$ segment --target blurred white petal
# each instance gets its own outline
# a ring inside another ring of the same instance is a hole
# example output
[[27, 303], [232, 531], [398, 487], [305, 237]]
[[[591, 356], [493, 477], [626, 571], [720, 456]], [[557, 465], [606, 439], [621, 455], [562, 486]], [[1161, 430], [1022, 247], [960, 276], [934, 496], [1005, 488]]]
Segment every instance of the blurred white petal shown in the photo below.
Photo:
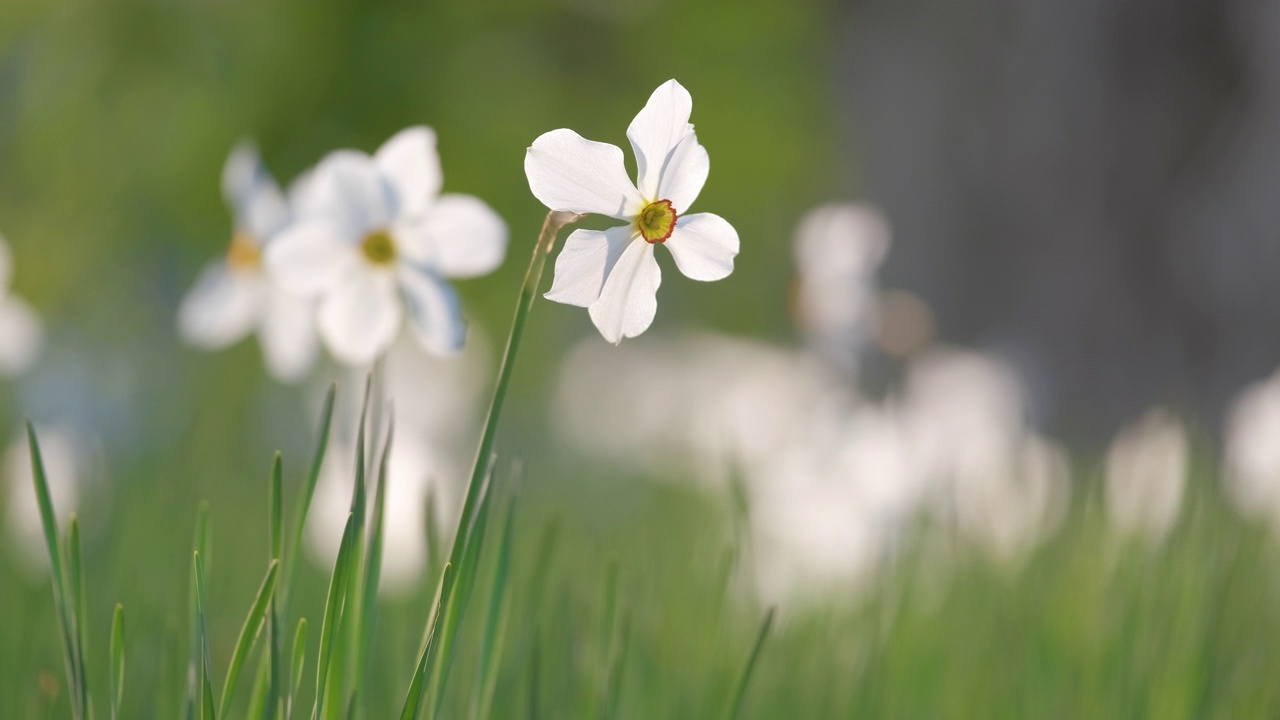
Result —
[[200, 348], [214, 350], [225, 348], [241, 340], [257, 327], [266, 299], [266, 282], [259, 270], [233, 270], [223, 261], [215, 261], [203, 269], [193, 288], [182, 301], [177, 314], [179, 330], [185, 342]]
[[304, 192], [299, 194], [298, 219], [303, 222], [313, 219], [322, 218], [337, 226], [339, 237], [355, 244], [370, 231], [389, 228], [400, 210], [394, 189], [372, 158], [362, 152], [351, 150], [339, 150], [329, 154], [308, 175]]
[[251, 142], [243, 141], [235, 147], [228, 158], [223, 171], [222, 184], [224, 197], [234, 216], [236, 229], [248, 233], [263, 242], [288, 222], [289, 209], [284, 196], [276, 182], [264, 166], [257, 149]]
[[1128, 533], [1145, 533], [1155, 542], [1162, 540], [1176, 524], [1182, 504], [1190, 451], [1186, 432], [1178, 418], [1165, 409], [1157, 408], [1150, 411], [1135, 423], [1122, 429], [1114, 439], [1107, 453], [1105, 467], [1105, 505], [1109, 519], [1120, 531]]
[[414, 126], [400, 131], [381, 146], [374, 156], [374, 161], [379, 169], [395, 188], [398, 196], [401, 212], [413, 216], [423, 214], [440, 193], [443, 181], [441, 165], [437, 151], [437, 140], [434, 130], [425, 126]]
[[451, 286], [433, 274], [402, 264], [397, 274], [409, 305], [411, 326], [415, 336], [426, 350], [439, 354], [456, 353], [463, 345], [466, 327], [462, 317], [459, 299]]
[[265, 253], [266, 266], [273, 279], [289, 292], [305, 297], [314, 297], [332, 290], [361, 262], [358, 246], [343, 232], [342, 228], [330, 221], [321, 219], [307, 219], [291, 226], [278, 235], [267, 247]]
[[492, 208], [476, 197], [458, 194], [447, 194], [442, 196], [422, 221], [420, 231], [428, 247], [426, 257], [431, 267], [445, 277], [466, 278], [489, 274], [501, 265], [506, 253], [508, 234], [506, 223]]
[[350, 273], [344, 282], [321, 300], [318, 310], [318, 327], [320, 335], [333, 356], [342, 363], [350, 365], [367, 365], [389, 347], [400, 329], [403, 313], [394, 275], [390, 272], [363, 268]]
[[733, 261], [739, 251], [739, 238], [735, 229], [721, 217], [707, 212], [680, 217], [671, 237], [663, 243], [671, 252], [681, 273], [693, 280], [713, 281], [725, 278], [733, 272]]
[[315, 325], [315, 303], [299, 298], [275, 286], [269, 290], [259, 333], [259, 338], [266, 366], [270, 374], [278, 380], [289, 383], [295, 382], [303, 378], [314, 364], [318, 351], [318, 340]]

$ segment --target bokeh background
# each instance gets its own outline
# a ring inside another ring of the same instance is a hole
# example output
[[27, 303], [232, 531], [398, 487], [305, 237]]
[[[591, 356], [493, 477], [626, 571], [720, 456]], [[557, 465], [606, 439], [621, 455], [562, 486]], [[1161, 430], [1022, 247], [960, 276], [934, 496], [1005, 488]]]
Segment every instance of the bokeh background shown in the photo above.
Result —
[[[251, 137], [282, 184], [337, 147], [372, 151], [400, 128], [425, 123], [437, 129], [446, 190], [481, 196], [509, 222], [512, 244], [500, 271], [457, 284], [479, 349], [464, 365], [483, 369], [469, 409], [450, 409], [454, 463], [468, 463], [486, 391], [544, 208], [530, 195], [522, 168], [524, 150], [537, 135], [560, 126], [625, 147], [625, 128], [655, 86], [674, 76], [689, 89], [712, 174], [696, 208], [729, 218], [742, 238], [734, 274], [720, 283], [685, 282], [666, 257], [653, 336], [680, 351], [615, 375], [582, 354], [610, 351], [581, 310], [544, 301], [535, 306], [499, 439], [501, 475], [521, 484], [521, 572], [530, 573], [545, 526], [558, 522], [560, 555], [540, 619], [548, 668], [562, 662], [544, 693], [551, 716], [576, 716], [581, 678], [597, 672], [580, 648], [611, 572], [633, 604], [637, 641], [619, 714], [630, 717], [703, 717], [733, 682], [767, 599], [724, 577], [752, 548], [736, 543], [756, 501], [729, 470], [708, 484], [698, 463], [653, 466], [594, 452], [572, 433], [574, 368], [586, 368], [589, 391], [626, 420], [634, 390], [678, 381], [704, 330], [788, 354], [805, 344], [797, 313], [793, 236], [807, 210], [835, 200], [877, 206], [892, 236], [878, 281], [928, 312], [936, 341], [996, 356], [1019, 384], [1017, 420], [1065, 446], [1071, 467], [1061, 518], [1040, 510], [1027, 523], [1058, 533], [1033, 556], [987, 564], [897, 538], [898, 567], [870, 593], [823, 595], [781, 622], [749, 705], [760, 716], [987, 716], [996, 704], [1014, 714], [1199, 716], [1274, 711], [1280, 598], [1269, 530], [1226, 507], [1217, 481], [1224, 414], [1239, 392], [1280, 365], [1278, 257], [1280, 23], [1265, 2], [833, 1], [509, 0], [446, 2], [120, 2], [63, 7], [38, 2], [0, 4], [0, 229], [14, 254], [14, 288], [45, 320], [41, 359], [19, 378], [0, 380], [0, 421], [16, 435], [25, 417], [74, 437], [98, 650], [116, 599], [131, 613], [131, 716], [167, 717], [185, 693], [187, 575], [193, 518], [202, 499], [211, 505], [215, 543], [211, 590], [216, 647], [226, 657], [267, 555], [266, 477], [273, 451], [283, 449], [289, 493], [297, 490], [314, 437], [319, 389], [335, 378], [350, 403], [361, 381], [327, 361], [296, 387], [269, 378], [254, 339], [215, 354], [182, 346], [174, 313], [205, 262], [224, 252], [232, 227], [218, 187], [223, 163], [236, 142]], [[1110, 542], [1098, 503], [1105, 447], [1117, 430], [1155, 404], [1172, 407], [1191, 430], [1181, 530], [1153, 552]], [[26, 716], [66, 707], [45, 569], [10, 532], [0, 561], [0, 716]], [[388, 709], [400, 697], [434, 586], [426, 580], [389, 598], [381, 632]], [[892, 398], [904, 373], [901, 359], [867, 342], [855, 395]], [[300, 613], [318, 617], [327, 575], [322, 562], [301, 572]], [[773, 423], [780, 411], [762, 398], [735, 405], [734, 417]], [[783, 371], [807, 378], [849, 373], [786, 359]], [[524, 698], [522, 668], [515, 659], [499, 689]], [[666, 460], [673, 447], [653, 433], [647, 454]], [[441, 478], [443, 498], [460, 498], [459, 475]], [[418, 403], [447, 388], [424, 380]]]

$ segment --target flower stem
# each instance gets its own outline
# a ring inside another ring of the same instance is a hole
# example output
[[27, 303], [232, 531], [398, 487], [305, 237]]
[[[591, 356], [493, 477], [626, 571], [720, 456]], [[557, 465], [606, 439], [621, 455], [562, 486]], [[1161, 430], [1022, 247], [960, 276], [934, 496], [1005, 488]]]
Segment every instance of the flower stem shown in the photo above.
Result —
[[546, 217], [528, 267], [516, 309], [512, 327], [501, 363], [493, 396], [477, 451], [457, 532], [450, 556], [450, 563], [457, 569], [462, 557], [463, 546], [469, 535], [495, 436], [520, 344], [531, 308], [535, 299], [548, 255], [554, 246], [558, 231], [582, 217], [572, 213], [552, 211]]

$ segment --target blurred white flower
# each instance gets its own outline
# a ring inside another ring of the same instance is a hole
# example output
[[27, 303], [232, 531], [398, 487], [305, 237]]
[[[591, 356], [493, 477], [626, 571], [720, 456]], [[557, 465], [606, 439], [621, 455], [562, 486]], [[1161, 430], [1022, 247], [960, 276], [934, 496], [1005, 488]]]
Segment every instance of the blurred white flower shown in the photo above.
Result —
[[1249, 386], [1238, 395], [1227, 413], [1224, 430], [1224, 480], [1228, 494], [1241, 513], [1250, 517], [1266, 519], [1280, 524], [1280, 441], [1280, 377], [1278, 373], [1267, 380]]
[[[33, 572], [48, 568], [48, 552], [45, 542], [41, 517], [34, 487], [34, 478], [27, 434], [24, 428], [14, 434], [5, 453], [3, 469], [7, 493], [5, 525], [12, 542], [6, 544], [14, 551], [16, 559]], [[53, 508], [60, 527], [65, 533], [69, 515], [79, 507], [85, 471], [84, 456], [80, 450], [80, 439], [66, 428], [55, 426], [40, 426], [37, 431]]]
[[447, 278], [468, 278], [489, 273], [502, 263], [507, 246], [507, 229], [503, 220], [485, 203], [471, 195], [441, 194], [442, 174], [433, 130], [420, 125], [399, 132], [371, 156], [357, 150], [339, 150], [330, 154], [309, 174], [305, 191], [300, 193], [296, 222], [281, 232], [266, 250], [267, 266], [285, 288], [306, 297], [319, 298], [318, 330], [333, 356], [347, 365], [368, 365], [392, 344], [400, 330], [406, 303], [415, 337], [428, 350], [442, 354], [461, 349], [466, 330], [457, 297]]
[[262, 269], [262, 254], [274, 234], [289, 223], [291, 215], [288, 201], [263, 165], [255, 146], [243, 142], [232, 151], [223, 170], [222, 191], [234, 218], [234, 233], [225, 256], [207, 265], [180, 306], [177, 318], [179, 330], [186, 343], [212, 351], [233, 345], [256, 331], [269, 373], [281, 381], [298, 381], [313, 366], [317, 347], [310, 304], [282, 290]]
[[851, 373], [856, 372], [860, 352], [877, 330], [877, 272], [889, 249], [890, 233], [887, 221], [879, 212], [869, 207], [850, 203], [832, 203], [812, 209], [800, 221], [796, 230], [794, 250], [797, 278], [795, 302], [796, 318], [805, 341], [825, 358]]
[[626, 131], [637, 161], [637, 182], [632, 184], [625, 172], [623, 151], [614, 145], [586, 140], [571, 129], [556, 129], [537, 138], [526, 154], [525, 169], [532, 193], [551, 210], [584, 214], [602, 214], [628, 223], [605, 231], [580, 229], [571, 233], [556, 261], [554, 282], [547, 299], [588, 308], [591, 319], [607, 341], [617, 344], [625, 337], [636, 337], [650, 326], [657, 310], [656, 294], [662, 278], [653, 247], [661, 243], [669, 249], [681, 273], [694, 280], [713, 281], [729, 276], [739, 249], [738, 233], [725, 219], [711, 213], [686, 214], [709, 176], [709, 157], [689, 121], [693, 102], [687, 90], [673, 79], [657, 88]]
[[33, 364], [39, 353], [43, 340], [43, 326], [37, 314], [26, 302], [8, 292], [12, 274], [12, 258], [4, 238], [0, 235], [0, 375], [15, 376], [24, 372]]
[[1165, 408], [1154, 408], [1135, 423], [1124, 428], [1117, 434], [1108, 451], [1105, 464], [1105, 505], [1109, 519], [1116, 528], [1125, 533], [1143, 533], [1156, 542], [1162, 540], [1177, 522], [1182, 503], [1189, 460], [1189, 444], [1186, 431], [1179, 419]]

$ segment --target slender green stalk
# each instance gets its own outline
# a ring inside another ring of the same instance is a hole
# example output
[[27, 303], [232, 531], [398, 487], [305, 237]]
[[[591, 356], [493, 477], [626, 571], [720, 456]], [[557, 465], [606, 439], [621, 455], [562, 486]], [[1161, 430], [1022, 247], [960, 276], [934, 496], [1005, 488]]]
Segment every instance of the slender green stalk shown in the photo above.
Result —
[[727, 720], [734, 720], [740, 716], [749, 682], [760, 655], [763, 646], [772, 624], [775, 613], [775, 608], [769, 608], [763, 620], [747, 664], [738, 684], [733, 701], [726, 716]]
[[310, 469], [295, 513], [294, 522], [289, 544], [285, 550], [287, 556], [284, 560], [285, 572], [281, 589], [282, 604], [287, 603], [288, 591], [296, 574], [296, 559], [300, 549], [305, 523], [327, 451], [334, 412], [336, 393], [336, 384], [330, 386], [324, 401], [317, 440], [317, 444]]
[[87, 674], [87, 615], [84, 582], [83, 551], [77, 514], [72, 513], [70, 517], [68, 550], [69, 554], [69, 578], [73, 608], [71, 614], [75, 626], [74, 643], [76, 651], [75, 664], [77, 675], [77, 701], [82, 717], [92, 717]]
[[217, 716], [213, 699], [214, 695], [213, 684], [210, 676], [211, 668], [211, 657], [206, 607], [206, 572], [200, 551], [195, 551], [194, 556], [194, 575], [196, 606], [199, 640], [200, 669], [199, 673], [201, 720], [215, 720]]
[[111, 720], [119, 719], [124, 687], [125, 655], [124, 645], [125, 637], [123, 608], [122, 604], [116, 604], [111, 628], [110, 645], [111, 695]]
[[347, 577], [354, 538], [355, 516], [349, 513], [345, 526], [331, 581], [322, 625], [317, 668], [316, 695], [312, 715], [313, 720], [322, 717], [326, 700], [326, 687], [330, 674], [333, 657], [334, 636], [338, 633], [343, 614], [347, 587]]
[[386, 488], [390, 455], [394, 438], [394, 417], [387, 420], [386, 440], [381, 453], [381, 458], [376, 469], [374, 498], [369, 531], [360, 606], [360, 629], [357, 647], [355, 692], [357, 696], [363, 692], [372, 641], [376, 623], [376, 600], [381, 570], [383, 553]]
[[402, 709], [401, 720], [414, 720], [419, 717], [423, 695], [428, 679], [431, 675], [435, 658], [435, 648], [438, 635], [436, 631], [439, 625], [444, 597], [450, 592], [454, 579], [453, 566], [446, 563], [442, 571], [440, 585], [434, 605], [434, 611], [424, 644]]
[[245, 621], [234, 649], [225, 680], [223, 690], [219, 704], [219, 716], [227, 717], [231, 699], [236, 682], [254, 644], [261, 631], [275, 589], [279, 565], [278, 561], [272, 560]]
[[305, 618], [300, 618], [295, 633], [291, 656], [290, 667], [291, 679], [285, 704], [285, 720], [291, 719], [294, 701], [298, 694], [302, 682], [305, 666], [305, 655], [307, 622]]

